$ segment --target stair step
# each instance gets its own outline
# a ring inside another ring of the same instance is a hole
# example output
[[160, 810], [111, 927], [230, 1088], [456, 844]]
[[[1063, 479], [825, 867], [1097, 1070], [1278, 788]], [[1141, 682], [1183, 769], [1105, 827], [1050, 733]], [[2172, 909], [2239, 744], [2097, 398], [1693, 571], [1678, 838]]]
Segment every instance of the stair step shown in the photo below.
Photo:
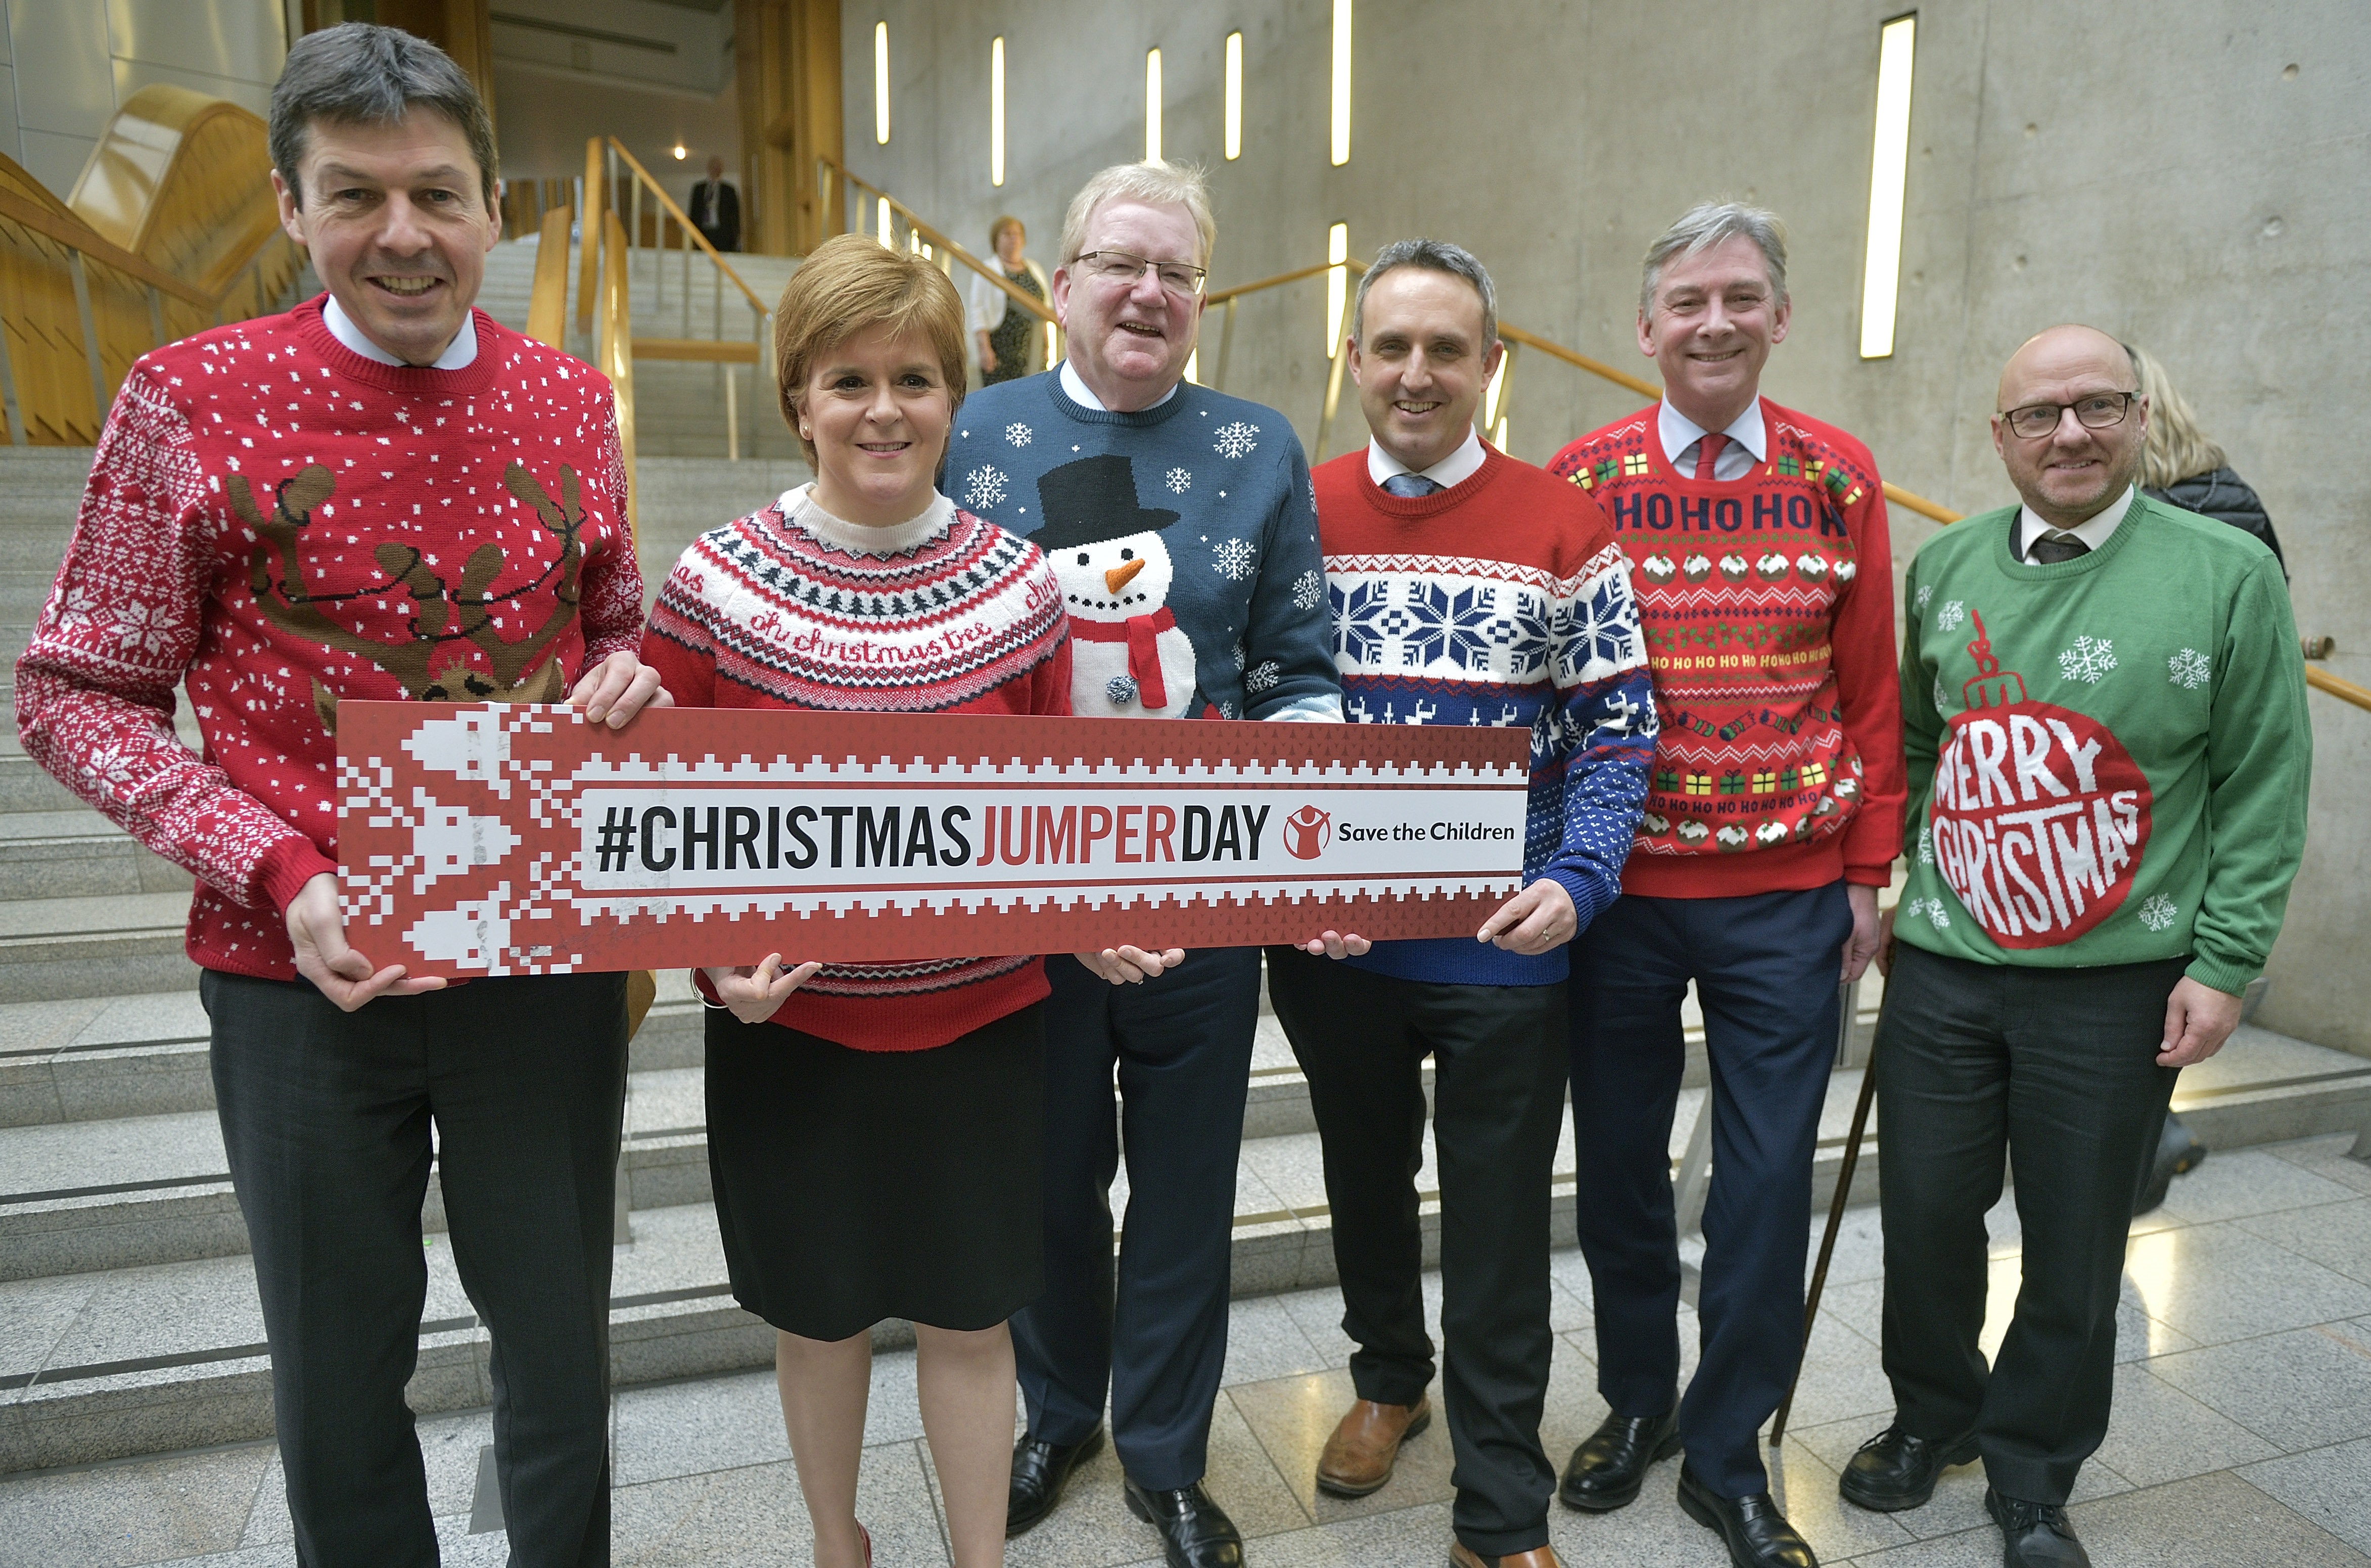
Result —
[[36, 898], [0, 902], [0, 1003], [64, 1000], [135, 992], [186, 991], [195, 987], [196, 970], [184, 953], [183, 939], [190, 901], [188, 891], [160, 891], [112, 896]]
[[95, 810], [86, 807], [69, 810], [0, 812], [0, 900], [111, 896], [190, 889], [194, 883], [191, 872], [148, 851]]

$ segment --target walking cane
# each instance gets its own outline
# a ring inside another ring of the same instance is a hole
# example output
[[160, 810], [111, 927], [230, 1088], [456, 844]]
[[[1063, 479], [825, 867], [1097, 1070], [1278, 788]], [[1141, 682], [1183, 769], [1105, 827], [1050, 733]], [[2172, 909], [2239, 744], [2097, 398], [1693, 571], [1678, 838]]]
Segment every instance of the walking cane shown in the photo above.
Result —
[[[1855, 1109], [1817, 1262], [1807, 1294], [1803, 1334], [1804, 1343], [1808, 1346], [1861, 1151], [1875, 1089], [1876, 1077], [1873, 1055], [1863, 1069], [1864, 1075]], [[1787, 1391], [1774, 1418], [1768, 1440], [1772, 1448], [1780, 1447], [1800, 1376], [1800, 1359]], [[1842, 1034], [1848, 1040], [1853, 1025], [1854, 987], [1845, 987]]]

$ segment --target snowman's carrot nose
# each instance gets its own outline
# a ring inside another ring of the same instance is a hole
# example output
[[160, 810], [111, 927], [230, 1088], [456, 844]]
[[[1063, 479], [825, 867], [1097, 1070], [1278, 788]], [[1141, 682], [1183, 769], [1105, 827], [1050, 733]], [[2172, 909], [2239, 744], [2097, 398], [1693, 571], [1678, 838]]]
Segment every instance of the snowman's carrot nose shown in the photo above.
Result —
[[1105, 573], [1108, 591], [1115, 596], [1142, 570], [1146, 563], [1145, 558], [1140, 557]]

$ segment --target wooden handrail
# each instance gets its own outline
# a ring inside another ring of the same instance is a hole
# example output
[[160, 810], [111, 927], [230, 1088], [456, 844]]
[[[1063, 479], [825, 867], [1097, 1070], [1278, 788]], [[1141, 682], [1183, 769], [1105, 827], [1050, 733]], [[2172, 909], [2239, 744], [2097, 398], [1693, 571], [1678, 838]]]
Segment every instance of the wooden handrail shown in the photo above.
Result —
[[[610, 381], [615, 401], [623, 466], [628, 482], [627, 513], [630, 529], [637, 513], [635, 408], [630, 303], [627, 272], [628, 251], [624, 228], [613, 207], [601, 212], [597, 240], [601, 263], [596, 312], [596, 366]], [[582, 241], [589, 246], [596, 242], [590, 235]]]
[[2305, 668], [2306, 678], [2309, 685], [2363, 709], [2371, 710], [2371, 689], [2331, 674], [2307, 663]]
[[526, 335], [549, 347], [565, 351], [567, 277], [569, 236], [574, 215], [568, 205], [550, 207], [542, 216], [531, 289]]
[[607, 137], [607, 145], [653, 192], [667, 214], [673, 216], [688, 239], [695, 242], [724, 276], [733, 282], [752, 307], [762, 314], [772, 308], [762, 301], [684, 214], [659, 184], [615, 136]]
[[957, 243], [920, 219], [896, 198], [849, 171], [827, 155], [817, 155], [818, 163], [878, 199], [887, 201], [893, 212], [906, 220], [909, 227], [934, 247], [996, 285], [1011, 298], [1044, 323], [1057, 324], [1057, 319], [1049, 305], [1035, 298], [1003, 276], [1000, 270], [989, 267]]
[[210, 294], [166, 272], [135, 254], [112, 244], [79, 222], [51, 212], [10, 192], [0, 190], [0, 217], [20, 224], [164, 293], [210, 312], [219, 308], [237, 280], [237, 275], [220, 295]]
[[1499, 332], [1501, 339], [1537, 350], [1650, 400], [1660, 401], [1663, 392], [1660, 386], [1511, 324], [1500, 322]]
[[1353, 263], [1323, 263], [1254, 282], [1205, 292], [1205, 304], [1221, 304], [1237, 297], [1271, 287], [1285, 285], [1330, 272], [1335, 264], [1348, 265]]

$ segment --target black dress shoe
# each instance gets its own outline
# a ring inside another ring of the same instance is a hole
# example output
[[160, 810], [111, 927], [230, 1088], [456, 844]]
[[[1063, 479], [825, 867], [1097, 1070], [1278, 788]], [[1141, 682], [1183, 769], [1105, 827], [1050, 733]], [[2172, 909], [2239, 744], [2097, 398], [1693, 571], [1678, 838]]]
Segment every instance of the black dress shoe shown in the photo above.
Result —
[[2089, 1568], [2090, 1560], [2071, 1528], [2063, 1506], [2007, 1498], [1988, 1487], [1985, 1498], [1986, 1509], [2004, 1534], [2004, 1568]]
[[1067, 1445], [1048, 1443], [1025, 1434], [1014, 1444], [1008, 1501], [1007, 1537], [1016, 1537], [1032, 1528], [1056, 1508], [1073, 1471], [1099, 1452], [1105, 1441], [1105, 1430], [1099, 1425], [1082, 1441]]
[[1734, 1568], [1818, 1568], [1818, 1559], [1809, 1545], [1783, 1516], [1766, 1492], [1732, 1499], [1720, 1498], [1708, 1491], [1683, 1462], [1678, 1483], [1677, 1500], [1684, 1513], [1723, 1538]]
[[1124, 1493], [1128, 1506], [1137, 1518], [1152, 1524], [1162, 1536], [1168, 1568], [1243, 1568], [1243, 1542], [1237, 1527], [1198, 1482], [1182, 1489], [1149, 1490], [1124, 1477]]
[[1945, 1468], [1969, 1463], [1978, 1456], [1972, 1433], [1937, 1444], [1904, 1432], [1897, 1423], [1864, 1444], [1847, 1464], [1839, 1481], [1839, 1492], [1845, 1500], [1871, 1511], [1891, 1512], [1921, 1507], [1930, 1500], [1939, 1475]]
[[1603, 1513], [1627, 1505], [1639, 1494], [1648, 1466], [1680, 1450], [1675, 1409], [1658, 1418], [1626, 1418], [1612, 1413], [1571, 1454], [1558, 1490], [1558, 1498], [1567, 1508]]

